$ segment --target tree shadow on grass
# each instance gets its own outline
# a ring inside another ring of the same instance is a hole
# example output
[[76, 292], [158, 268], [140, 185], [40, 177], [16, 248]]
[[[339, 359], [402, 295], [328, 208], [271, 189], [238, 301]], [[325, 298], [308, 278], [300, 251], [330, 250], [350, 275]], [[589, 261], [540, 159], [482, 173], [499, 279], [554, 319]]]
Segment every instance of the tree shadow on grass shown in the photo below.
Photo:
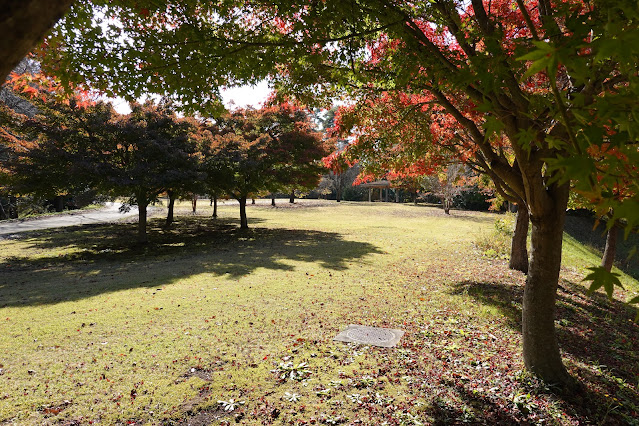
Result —
[[[583, 416], [603, 423], [618, 424], [625, 423], [639, 414], [639, 353], [636, 349], [639, 345], [639, 325], [633, 322], [635, 311], [622, 302], [615, 300], [610, 301], [602, 294], [587, 295], [583, 286], [562, 278], [557, 297], [557, 311], [556, 328], [560, 347], [571, 369], [584, 386], [581, 392], [573, 395], [561, 395], [562, 402], [569, 409]], [[456, 284], [453, 294], [467, 294], [479, 303], [497, 308], [507, 319], [507, 324], [516, 330], [521, 331], [521, 306], [523, 287], [492, 283], [466, 281]]]
[[388, 210], [380, 209], [371, 214], [380, 216], [387, 215], [395, 217], [425, 218], [429, 217], [441, 219], [457, 220], [468, 221], [480, 224], [492, 224], [495, 218], [485, 215], [482, 211], [464, 210], [452, 209], [450, 214], [445, 214], [442, 205], [428, 204], [421, 204], [415, 205], [411, 203], [404, 203], [400, 205], [406, 208], [396, 209], [397, 203], [346, 202], [345, 205], [366, 208], [382, 206], [383, 207], [389, 207]]
[[[558, 395], [540, 381], [530, 376], [523, 375], [517, 379], [519, 391], [505, 400], [484, 390], [480, 390], [459, 382], [447, 381], [441, 384], [448, 388], [450, 394], [455, 395], [455, 400], [435, 399], [424, 413], [432, 419], [432, 425], [459, 425], [463, 424], [504, 425], [569, 424], [575, 421], [580, 423], [606, 425], [637, 424], [637, 407], [633, 406], [628, 394], [624, 398], [614, 394], [605, 395], [606, 391], [598, 392], [585, 388], [573, 395]], [[619, 404], [620, 400], [624, 401], [625, 407]], [[564, 423], [557, 420], [563, 417]]]
[[[203, 221], [196, 218], [182, 218], [173, 228], [163, 229], [161, 220], [151, 220], [151, 243], [137, 246], [131, 239], [135, 225], [106, 225], [86, 226], [43, 232], [36, 236], [31, 234], [23, 239], [30, 246], [24, 257], [17, 256], [0, 260], [0, 273], [3, 278], [0, 288], [0, 307], [46, 304], [82, 299], [104, 293], [139, 287], [158, 287], [195, 275], [205, 273], [237, 279], [260, 268], [282, 271], [294, 271], [291, 261], [314, 263], [329, 271], [348, 270], [348, 263], [368, 255], [382, 252], [372, 244], [345, 240], [338, 233], [301, 230], [254, 228], [242, 231], [231, 221]], [[28, 254], [34, 252], [43, 252], [35, 259]]]
[[427, 415], [434, 419], [432, 425], [473, 424], [508, 425], [528, 423], [522, 420], [522, 415], [517, 416], [513, 413], [507, 411], [499, 404], [478, 392], [474, 392], [462, 384], [451, 381], [446, 381], [443, 385], [447, 386], [457, 397], [461, 403], [451, 403], [437, 398], [426, 411]]

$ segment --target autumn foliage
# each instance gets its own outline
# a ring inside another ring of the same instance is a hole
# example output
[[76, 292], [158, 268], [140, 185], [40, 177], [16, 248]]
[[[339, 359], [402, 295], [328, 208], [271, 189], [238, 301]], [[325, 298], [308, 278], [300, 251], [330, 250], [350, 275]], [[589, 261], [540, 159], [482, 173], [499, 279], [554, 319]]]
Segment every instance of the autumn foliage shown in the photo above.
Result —
[[213, 187], [237, 200], [240, 204], [241, 228], [248, 227], [245, 206], [248, 197], [270, 192], [289, 192], [295, 189], [304, 189], [309, 190], [317, 186], [323, 170], [320, 160], [325, 154], [324, 146], [321, 136], [313, 131], [308, 115], [303, 109], [291, 104], [286, 103], [281, 105], [271, 106], [259, 110], [247, 109], [239, 109], [224, 115], [210, 124], [206, 130], [208, 136], [201, 138], [201, 148], [204, 158], [204, 168], [208, 174], [208, 182]]
[[[344, 128], [368, 127], [357, 143], [363, 157], [368, 153], [386, 169], [399, 171], [404, 164], [427, 169], [450, 156], [491, 177], [498, 193], [530, 212], [532, 253], [522, 308], [523, 357], [527, 368], [548, 382], [573, 385], [562, 362], [555, 331], [556, 303], [562, 248], [562, 232], [571, 185], [595, 203], [598, 212], [613, 212], [613, 219], [625, 219], [629, 228], [639, 224], [637, 190], [638, 138], [636, 65], [639, 59], [639, 6], [635, 0], [603, 0], [598, 2], [533, 0], [435, 0], [427, 2], [372, 0], [330, 0], [298, 3], [287, 0], [242, 2], [146, 1], [135, 3], [79, 0], [47, 40], [47, 68], [59, 72], [63, 81], [82, 81], [111, 94], [118, 93], [132, 99], [150, 91], [168, 95], [188, 109], [213, 110], [220, 86], [254, 82], [267, 76], [285, 92], [310, 100], [346, 95], [357, 101], [350, 124], [345, 116]], [[231, 146], [244, 144], [236, 135], [226, 135]], [[266, 144], [266, 138], [249, 137], [250, 144]], [[104, 19], [94, 19], [94, 6], [100, 7]]]

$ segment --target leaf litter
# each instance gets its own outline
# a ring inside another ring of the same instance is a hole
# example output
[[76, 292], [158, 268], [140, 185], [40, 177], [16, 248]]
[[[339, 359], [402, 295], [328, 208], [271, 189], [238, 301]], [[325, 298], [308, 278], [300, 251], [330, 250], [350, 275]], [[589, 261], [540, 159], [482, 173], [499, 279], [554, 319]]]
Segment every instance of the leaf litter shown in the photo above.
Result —
[[[483, 219], [489, 228], [494, 215], [466, 214], [472, 221], [455, 220], [456, 228], [446, 228], [449, 219], [436, 214], [423, 216], [402, 206], [376, 207], [384, 227], [374, 215], [361, 216], [360, 209], [347, 206], [288, 210], [254, 209], [267, 228], [235, 244], [231, 234], [217, 241], [217, 251], [204, 257], [193, 249], [169, 249], [158, 256], [134, 261], [146, 272], [169, 260], [161, 257], [177, 250], [179, 269], [211, 261], [211, 256], [221, 256], [231, 274], [213, 274], [205, 270], [202, 280], [185, 275], [171, 282], [160, 282], [147, 272], [144, 279], [156, 294], [130, 289], [67, 302], [74, 316], [83, 316], [72, 330], [55, 324], [55, 342], [41, 323], [21, 320], [20, 311], [30, 312], [29, 304], [3, 308], [15, 333], [3, 337], [36, 353], [50, 347], [49, 360], [29, 355], [22, 366], [3, 358], [2, 374], [20, 386], [20, 397], [0, 390], [0, 411], [5, 419], [17, 418], [39, 422], [45, 418], [84, 423], [101, 419], [132, 424], [161, 421], [185, 424], [383, 424], [583, 424], [631, 424], [638, 417], [637, 392], [639, 332], [631, 310], [600, 295], [586, 296], [578, 267], [565, 266], [558, 296], [557, 331], [568, 370], [584, 384], [580, 392], [564, 397], [523, 371], [520, 350], [520, 321], [524, 276], [508, 269], [504, 261], [487, 259], [473, 249], [468, 237]], [[403, 340], [393, 350], [335, 343], [330, 339], [344, 324], [361, 322], [362, 317], [373, 326], [405, 329]], [[342, 240], [334, 244], [327, 239], [298, 251], [279, 227], [291, 228], [291, 213], [306, 216], [305, 226], [311, 231], [326, 229], [329, 222]], [[366, 242], [380, 249], [344, 264], [312, 260], [315, 250], [338, 257], [344, 241]], [[265, 237], [278, 260], [271, 268], [243, 263], [244, 273], [234, 274], [231, 259], [247, 249], [260, 256]], [[84, 265], [57, 263], [35, 242], [52, 271], [95, 276]], [[94, 278], [98, 286], [118, 274], [131, 276], [132, 269], [117, 272], [114, 259], [98, 261], [105, 275]], [[58, 308], [53, 304], [36, 307], [46, 319]], [[43, 401], [35, 414], [12, 409], [29, 405]], [[95, 396], [91, 408], [78, 390], [85, 388]], [[40, 270], [28, 267], [11, 273], [38, 275]], [[74, 403], [64, 405], [52, 399], [61, 394]], [[420, 237], [402, 233], [407, 228], [422, 230]], [[56, 361], [57, 380], [46, 372]], [[231, 412], [217, 401], [233, 402]], [[21, 239], [2, 244], [22, 244]]]

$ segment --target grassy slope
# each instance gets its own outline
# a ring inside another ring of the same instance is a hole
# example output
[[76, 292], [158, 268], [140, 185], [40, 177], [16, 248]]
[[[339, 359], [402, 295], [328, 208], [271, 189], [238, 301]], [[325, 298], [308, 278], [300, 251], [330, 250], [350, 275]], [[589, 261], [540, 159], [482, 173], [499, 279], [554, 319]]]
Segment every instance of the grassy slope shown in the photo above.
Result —
[[[160, 218], [152, 223], [151, 247], [132, 247], [133, 224], [43, 232], [0, 243], [0, 369], [0, 422], [32, 423], [73, 421], [98, 423], [209, 421], [279, 424], [362, 420], [363, 424], [408, 424], [469, 421], [495, 423], [548, 421], [562, 424], [631, 422], [636, 416], [639, 327], [630, 321], [634, 313], [618, 302], [608, 303], [603, 297], [587, 298], [579, 281], [592, 253], [568, 238], [559, 301], [559, 336], [568, 368], [585, 384], [582, 394], [562, 400], [521, 371], [519, 322], [523, 275], [508, 270], [504, 261], [484, 259], [472, 246], [476, 234], [491, 229], [494, 215], [458, 212], [448, 218], [436, 209], [388, 204], [343, 203], [309, 208], [249, 208], [250, 232], [238, 232], [235, 206], [221, 206], [218, 221], [208, 220], [209, 207], [200, 206], [200, 216], [184, 215], [171, 231], [162, 231]], [[331, 341], [348, 323], [401, 328], [407, 332], [399, 348], [389, 349], [350, 346]], [[307, 362], [311, 374], [305, 381], [283, 380], [274, 372], [282, 362]], [[232, 413], [225, 412], [217, 400], [244, 400]], [[636, 293], [636, 281], [624, 275], [624, 282]]]

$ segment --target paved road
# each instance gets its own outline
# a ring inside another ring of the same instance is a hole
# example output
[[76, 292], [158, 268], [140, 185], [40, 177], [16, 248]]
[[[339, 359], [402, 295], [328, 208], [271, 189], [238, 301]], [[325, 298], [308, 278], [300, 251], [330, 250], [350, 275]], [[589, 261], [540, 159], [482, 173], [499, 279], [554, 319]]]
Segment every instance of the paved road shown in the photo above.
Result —
[[105, 208], [97, 210], [51, 216], [21, 221], [20, 220], [4, 221], [0, 221], [0, 237], [29, 231], [87, 224], [104, 223], [110, 223], [115, 222], [122, 218], [138, 214], [137, 207], [132, 207], [130, 211], [126, 213], [119, 212], [120, 203], [107, 203]]

